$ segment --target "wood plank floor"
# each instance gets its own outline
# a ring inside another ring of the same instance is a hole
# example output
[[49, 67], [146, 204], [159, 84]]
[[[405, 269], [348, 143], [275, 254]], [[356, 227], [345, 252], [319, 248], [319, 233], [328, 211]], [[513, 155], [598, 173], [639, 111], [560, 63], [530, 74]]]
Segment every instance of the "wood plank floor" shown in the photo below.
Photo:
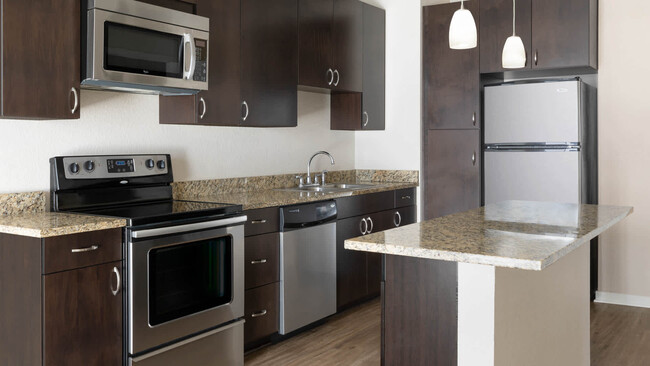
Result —
[[337, 366], [341, 365], [352, 366], [376, 366], [380, 364], [380, 350], [381, 334], [380, 327], [381, 307], [378, 299], [336, 315], [323, 325], [279, 343], [248, 354], [245, 358], [245, 366], [271, 365], [276, 366]]
[[[335, 316], [324, 325], [279, 343], [248, 354], [245, 359], [245, 366], [269, 365], [278, 366], [300, 366], [304, 365], [315, 366], [343, 365], [356, 366], [376, 366], [380, 364], [380, 304], [378, 299]], [[591, 366], [650, 366], [650, 309], [638, 308], [604, 304], [591, 304]]]

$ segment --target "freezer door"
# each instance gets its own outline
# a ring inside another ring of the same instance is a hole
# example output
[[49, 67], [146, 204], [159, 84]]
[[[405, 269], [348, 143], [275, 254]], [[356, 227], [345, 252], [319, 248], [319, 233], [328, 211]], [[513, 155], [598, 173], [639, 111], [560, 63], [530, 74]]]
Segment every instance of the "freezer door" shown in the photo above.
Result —
[[523, 143], [546, 142], [552, 143], [573, 142], [580, 142], [580, 114], [581, 81], [546, 82], [519, 84], [507, 84], [496, 86], [485, 87], [485, 144], [506, 143]]
[[546, 201], [566, 203], [580, 203], [581, 191], [580, 166], [580, 152], [494, 152], [486, 151], [484, 159], [485, 177], [485, 203], [487, 204], [510, 200]]

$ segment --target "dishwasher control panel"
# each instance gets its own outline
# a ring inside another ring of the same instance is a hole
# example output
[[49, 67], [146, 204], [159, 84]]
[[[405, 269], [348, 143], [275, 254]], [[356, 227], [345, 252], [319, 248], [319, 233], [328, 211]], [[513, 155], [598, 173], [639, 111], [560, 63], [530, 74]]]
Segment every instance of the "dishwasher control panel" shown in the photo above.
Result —
[[333, 199], [329, 201], [325, 201], [284, 207], [280, 208], [280, 227], [281, 231], [296, 229], [313, 226], [336, 220], [337, 216], [337, 208], [336, 203]]

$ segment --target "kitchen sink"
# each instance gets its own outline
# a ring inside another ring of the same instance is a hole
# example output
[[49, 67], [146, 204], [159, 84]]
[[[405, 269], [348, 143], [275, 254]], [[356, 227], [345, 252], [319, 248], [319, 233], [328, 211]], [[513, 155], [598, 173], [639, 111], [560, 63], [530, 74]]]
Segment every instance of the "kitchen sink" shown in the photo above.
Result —
[[381, 186], [376, 184], [367, 184], [345, 183], [334, 183], [332, 184], [327, 184], [323, 186], [312, 186], [302, 187], [282, 188], [277, 190], [287, 191], [308, 192], [337, 193], [340, 192], [345, 192], [366, 189]]

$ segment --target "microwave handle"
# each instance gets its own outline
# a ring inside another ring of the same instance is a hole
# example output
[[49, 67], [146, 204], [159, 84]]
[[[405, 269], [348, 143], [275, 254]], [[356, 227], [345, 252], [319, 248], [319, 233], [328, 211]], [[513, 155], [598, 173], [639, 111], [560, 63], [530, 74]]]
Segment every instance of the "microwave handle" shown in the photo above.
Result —
[[194, 41], [193, 37], [189, 34], [184, 34], [184, 41], [183, 45], [184, 49], [187, 44], [191, 45], [190, 46], [190, 53], [191, 57], [190, 60], [189, 71], [185, 71], [187, 70], [185, 63], [186, 57], [184, 57], [183, 74], [183, 79], [192, 80], [196, 65], [196, 53]]

